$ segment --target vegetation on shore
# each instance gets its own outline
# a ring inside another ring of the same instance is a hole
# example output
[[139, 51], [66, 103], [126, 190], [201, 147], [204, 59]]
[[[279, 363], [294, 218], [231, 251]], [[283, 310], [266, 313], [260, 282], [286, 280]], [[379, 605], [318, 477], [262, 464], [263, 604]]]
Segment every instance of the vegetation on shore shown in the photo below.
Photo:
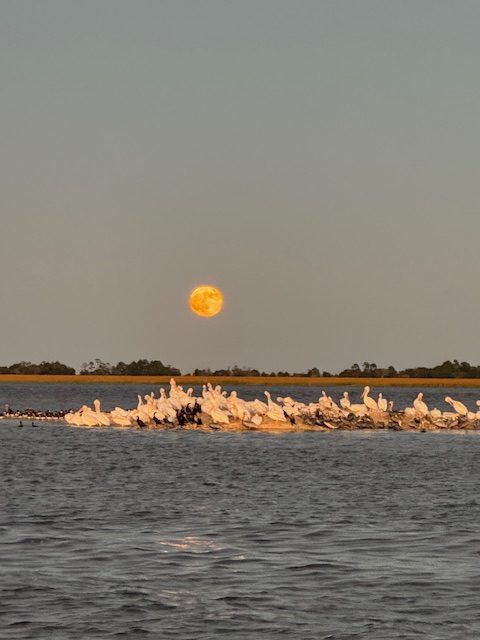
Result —
[[0, 366], [0, 374], [5, 375], [33, 375], [37, 376], [42, 375], [65, 376], [71, 376], [76, 374], [75, 369], [58, 361], [52, 362], [43, 361], [39, 364], [35, 364], [30, 362], [23, 361], [9, 366]]
[[181, 373], [179, 369], [170, 365], [164, 365], [160, 360], [151, 360], [143, 359], [127, 363], [120, 361], [115, 366], [98, 359], [83, 364], [79, 375], [95, 375], [106, 376], [110, 375], [117, 376], [180, 376]]
[[[347, 386], [361, 386], [422, 387], [461, 387], [480, 388], [480, 378], [362, 378], [347, 378], [335, 376], [321, 377], [299, 377], [289, 376], [231, 377], [215, 377], [214, 382], [223, 386], [254, 385], [264, 385], [265, 387], [294, 385], [327, 387], [336, 385]], [[160, 386], [168, 385], [171, 376], [126, 376], [104, 375], [39, 375], [17, 374], [0, 374], [0, 383], [63, 383], [86, 384], [140, 384]], [[202, 385], [213, 381], [211, 376], [188, 376], [175, 376], [177, 383], [185, 386]]]
[[306, 372], [294, 373], [283, 371], [269, 373], [249, 368], [234, 366], [230, 368], [217, 370], [205, 369], [195, 369], [192, 374], [182, 375], [180, 369], [157, 360], [142, 359], [128, 363], [119, 362], [115, 366], [98, 359], [83, 364], [78, 375], [74, 368], [59, 362], [42, 362], [38, 364], [23, 361], [9, 366], [0, 366], [0, 379], [6, 381], [33, 380], [38, 377], [50, 381], [78, 382], [121, 382], [160, 382], [174, 377], [190, 384], [201, 384], [213, 378], [220, 384], [267, 384], [271, 385], [298, 384], [372, 384], [394, 386], [408, 386], [412, 384], [428, 386], [480, 386], [480, 367], [456, 360], [448, 361], [434, 367], [422, 367], [410, 368], [398, 371], [392, 366], [380, 368], [374, 363], [365, 362], [361, 368], [357, 363], [335, 375], [325, 371], [321, 372], [316, 366]]

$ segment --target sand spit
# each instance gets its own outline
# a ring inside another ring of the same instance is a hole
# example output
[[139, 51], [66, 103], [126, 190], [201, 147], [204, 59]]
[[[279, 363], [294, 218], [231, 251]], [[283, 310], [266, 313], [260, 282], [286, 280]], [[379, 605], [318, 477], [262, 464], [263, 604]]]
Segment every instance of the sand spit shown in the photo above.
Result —
[[236, 391], [227, 392], [219, 385], [214, 387], [209, 383], [203, 386], [201, 396], [194, 396], [193, 387], [186, 391], [171, 378], [169, 390], [161, 387], [157, 398], [153, 392], [144, 396], [137, 395], [138, 402], [135, 409], [126, 409], [117, 406], [110, 412], [103, 412], [99, 400], [95, 400], [92, 407], [83, 404], [77, 411], [39, 412], [32, 410], [14, 410], [7, 406], [3, 418], [59, 420], [71, 426], [90, 427], [106, 427], [148, 429], [177, 429], [236, 432], [245, 431], [280, 433], [307, 431], [364, 430], [379, 429], [418, 431], [457, 430], [480, 431], [480, 399], [474, 412], [448, 395], [445, 399], [452, 410], [442, 412], [436, 408], [430, 409], [423, 400], [423, 393], [418, 394], [411, 406], [401, 411], [394, 410], [393, 403], [379, 394], [375, 400], [368, 385], [364, 387], [360, 403], [352, 403], [346, 390], [338, 405], [323, 389], [317, 402], [305, 403], [296, 401], [291, 397], [277, 397], [275, 401], [267, 389], [260, 398], [248, 401], [241, 398]]

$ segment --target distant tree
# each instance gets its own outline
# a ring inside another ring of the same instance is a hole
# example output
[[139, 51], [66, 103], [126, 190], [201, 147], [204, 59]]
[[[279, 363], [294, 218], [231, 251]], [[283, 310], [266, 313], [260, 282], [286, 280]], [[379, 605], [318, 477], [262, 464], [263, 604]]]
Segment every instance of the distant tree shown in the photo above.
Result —
[[15, 363], [8, 367], [2, 367], [4, 373], [30, 375], [75, 375], [75, 369], [57, 361], [53, 362], [42, 361], [40, 364], [37, 364], [25, 361], [18, 362], [20, 363]]
[[355, 363], [349, 368], [342, 370], [339, 374], [340, 377], [359, 377], [362, 375], [362, 371], [357, 363]]
[[207, 377], [212, 375], [212, 372], [210, 368], [204, 369], [196, 368], [193, 372], [193, 376], [207, 376]]
[[75, 369], [57, 361], [53, 362], [48, 362], [44, 361], [39, 364], [39, 371], [40, 375], [75, 375]]
[[82, 364], [81, 375], [117, 375], [140, 376], [162, 376], [166, 375], [177, 376], [182, 374], [179, 369], [170, 365], [164, 365], [160, 360], [151, 360], [143, 359], [129, 363], [120, 362], [113, 366], [109, 363], [106, 363], [99, 359]]
[[125, 366], [126, 375], [135, 376], [139, 375], [150, 376], [163, 376], [167, 375], [172, 376], [178, 376], [182, 374], [179, 369], [168, 364], [166, 365], [158, 360], [147, 361], [145, 358], [137, 361], [133, 361]]
[[95, 360], [87, 363], [83, 363], [80, 373], [80, 375], [112, 375], [112, 364], [103, 362], [101, 359], [96, 358]]
[[112, 373], [115, 375], [127, 375], [127, 365], [124, 361], [119, 361], [112, 369]]

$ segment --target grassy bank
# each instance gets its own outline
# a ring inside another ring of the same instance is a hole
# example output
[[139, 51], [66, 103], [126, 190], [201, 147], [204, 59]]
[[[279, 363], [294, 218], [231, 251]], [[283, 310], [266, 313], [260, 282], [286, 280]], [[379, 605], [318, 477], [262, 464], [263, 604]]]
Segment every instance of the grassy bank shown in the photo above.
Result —
[[[372, 387], [388, 386], [397, 387], [468, 387], [475, 388], [480, 387], [480, 379], [464, 379], [454, 378], [450, 379], [424, 378], [351, 378], [329, 377], [322, 378], [302, 377], [206, 377], [180, 376], [175, 378], [178, 384], [186, 386], [199, 385], [210, 382], [214, 385], [260, 385], [264, 386], [303, 385], [325, 387], [334, 385], [349, 386], [356, 385], [361, 386], [368, 385]], [[168, 385], [171, 376], [103, 376], [87, 375], [83, 376], [55, 375], [22, 375], [0, 374], [0, 383], [64, 383], [87, 384], [147, 384], [155, 386]]]

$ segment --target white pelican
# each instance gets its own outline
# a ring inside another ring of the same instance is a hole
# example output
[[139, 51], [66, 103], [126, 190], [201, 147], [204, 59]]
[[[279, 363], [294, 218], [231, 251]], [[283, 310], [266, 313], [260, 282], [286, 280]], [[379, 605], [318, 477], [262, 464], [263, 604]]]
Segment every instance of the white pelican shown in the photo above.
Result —
[[110, 424], [110, 420], [107, 414], [101, 412], [101, 409], [100, 400], [96, 399], [94, 401], [95, 413], [97, 421], [98, 424], [104, 426], [109, 426]]
[[362, 403], [355, 403], [350, 405], [349, 410], [352, 413], [357, 417], [363, 417], [368, 414], [368, 409], [366, 405]]
[[[208, 412], [212, 419], [215, 423], [228, 424], [230, 423], [229, 417], [227, 413], [214, 405]], [[203, 406], [202, 409], [203, 412]]]
[[259, 426], [261, 425], [263, 420], [262, 416], [258, 414], [254, 414], [251, 418], [251, 422], [257, 426]]
[[320, 410], [324, 409], [328, 409], [332, 408], [333, 402], [332, 398], [328, 396], [324, 390], [322, 390], [321, 394], [322, 394], [320, 398], [319, 399], [318, 404], [320, 408]]
[[447, 396], [444, 401], [451, 405], [457, 414], [459, 414], [463, 416], [467, 416], [469, 412], [468, 408], [462, 403], [458, 401], [452, 399], [451, 397]]
[[85, 426], [83, 421], [83, 417], [86, 412], [91, 411], [87, 405], [83, 405], [77, 412], [71, 413], [65, 415], [65, 419], [67, 423], [76, 426]]
[[[250, 417], [250, 411], [247, 403], [243, 400], [238, 397], [237, 393], [234, 389], [230, 395], [227, 399], [227, 404], [229, 412], [237, 419], [241, 420], [245, 420], [249, 421]], [[249, 416], [246, 419], [245, 415]]]
[[248, 427], [252, 425], [258, 426], [262, 423], [263, 419], [259, 414], [252, 413], [248, 408], [246, 408], [243, 415], [240, 419], [241, 423]]
[[136, 422], [137, 424], [137, 419], [140, 419], [147, 427], [151, 422], [152, 418], [149, 414], [144, 411], [136, 409], [132, 411], [130, 415], [132, 422], [134, 426]]
[[378, 411], [379, 408], [377, 402], [372, 398], [368, 395], [370, 391], [370, 387], [369, 386], [365, 386], [362, 394], [362, 398], [365, 405], [369, 410]]
[[130, 416], [130, 412], [123, 409], [119, 407], [115, 407], [115, 408], [111, 413], [110, 411], [110, 416], [111, 422], [115, 425], [128, 427], [132, 426]]
[[[211, 384], [207, 385], [208, 389], [204, 397], [202, 405], [202, 412], [211, 417], [214, 422], [222, 424], [230, 424], [230, 413], [226, 400], [222, 395], [218, 395], [212, 387]], [[221, 401], [224, 401], [225, 407], [221, 406]]]
[[423, 400], [423, 394], [421, 391], [413, 402], [413, 406], [416, 412], [419, 416], [426, 416], [429, 414], [429, 410], [427, 405]]
[[388, 403], [386, 399], [384, 398], [382, 393], [379, 393], [378, 402], [377, 400], [378, 407], [380, 410], [386, 412], [388, 408]]
[[345, 391], [344, 393], [343, 391], [343, 396], [341, 400], [340, 401], [340, 406], [344, 409], [350, 409], [351, 405], [350, 398], [349, 400], [349, 395], [347, 391]]
[[267, 413], [268, 409], [267, 404], [257, 399], [255, 399], [255, 400], [248, 403], [248, 405], [252, 410], [255, 413], [260, 415], [261, 416], [265, 416]]
[[98, 420], [96, 412], [89, 407], [86, 407], [82, 413], [80, 418], [81, 422], [80, 421], [80, 426], [86, 426], [93, 427], [101, 425]]
[[272, 420], [285, 422], [286, 420], [283, 410], [281, 406], [273, 402], [271, 398], [271, 394], [267, 391], [264, 391], [264, 393], [267, 398], [267, 405], [268, 409], [267, 412], [267, 416]]

